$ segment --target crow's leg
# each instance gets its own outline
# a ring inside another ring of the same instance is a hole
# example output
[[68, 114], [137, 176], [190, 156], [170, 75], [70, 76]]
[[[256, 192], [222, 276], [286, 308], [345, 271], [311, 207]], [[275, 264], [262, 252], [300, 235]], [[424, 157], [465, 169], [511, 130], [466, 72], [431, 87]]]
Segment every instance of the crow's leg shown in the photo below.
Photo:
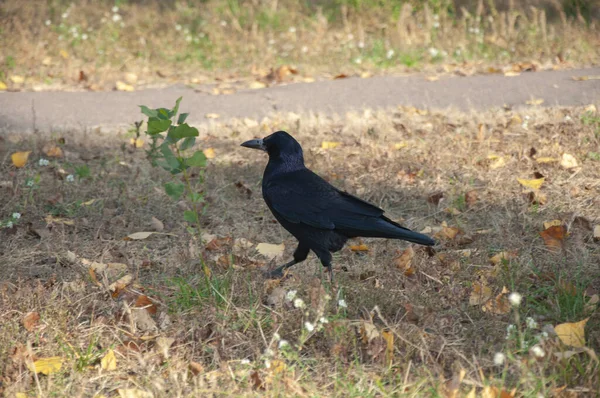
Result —
[[334, 278], [332, 266], [332, 256], [330, 252], [328, 251], [318, 251], [320, 252], [316, 252], [316, 254], [319, 259], [320, 260], [322, 265], [327, 268], [330, 277], [330, 281], [333, 285], [334, 281]]
[[298, 246], [294, 252], [293, 256], [293, 260], [279, 267], [274, 270], [267, 273], [268, 278], [274, 278], [278, 279], [283, 277], [284, 273], [283, 272], [288, 268], [292, 266], [305, 260], [309, 254], [310, 248], [306, 246], [299, 242]]

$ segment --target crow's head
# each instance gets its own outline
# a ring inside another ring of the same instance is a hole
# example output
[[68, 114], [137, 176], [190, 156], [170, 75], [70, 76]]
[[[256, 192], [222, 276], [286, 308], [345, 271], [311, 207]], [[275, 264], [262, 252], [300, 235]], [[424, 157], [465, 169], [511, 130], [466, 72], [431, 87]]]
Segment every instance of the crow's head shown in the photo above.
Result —
[[291, 135], [284, 131], [277, 131], [262, 139], [256, 139], [247, 141], [241, 144], [241, 146], [255, 149], [259, 149], [267, 152], [270, 158], [276, 158], [280, 157], [284, 158], [297, 157], [301, 159], [303, 158], [302, 149], [300, 145]]

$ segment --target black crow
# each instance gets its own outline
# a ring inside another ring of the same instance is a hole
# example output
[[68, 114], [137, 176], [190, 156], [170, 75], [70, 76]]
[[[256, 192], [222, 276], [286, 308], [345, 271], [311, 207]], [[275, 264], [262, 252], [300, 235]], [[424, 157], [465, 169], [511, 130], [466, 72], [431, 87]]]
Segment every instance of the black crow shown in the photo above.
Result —
[[346, 192], [337, 189], [305, 166], [301, 146], [291, 135], [284, 131], [278, 131], [262, 139], [250, 140], [240, 144], [245, 147], [267, 151], [269, 158], [262, 181], [263, 198], [273, 214], [283, 227], [299, 240], [298, 246], [293, 255], [293, 260], [281, 266], [270, 273], [270, 277], [281, 277], [285, 269], [306, 259], [311, 249], [319, 259], [323, 266], [327, 267], [332, 281], [333, 277], [331, 261], [332, 257], [331, 252], [340, 251], [348, 239], [356, 237], [373, 237], [399, 239], [430, 246], [436, 244], [432, 238], [410, 230], [384, 216], [383, 210]]

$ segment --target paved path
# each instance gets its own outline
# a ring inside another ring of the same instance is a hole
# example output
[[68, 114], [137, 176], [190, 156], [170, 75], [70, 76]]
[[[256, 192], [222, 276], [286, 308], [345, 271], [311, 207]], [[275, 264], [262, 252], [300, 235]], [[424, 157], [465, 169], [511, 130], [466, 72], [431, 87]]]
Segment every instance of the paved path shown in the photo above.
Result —
[[210, 113], [220, 114], [222, 120], [232, 117], [262, 117], [274, 111], [341, 113], [354, 109], [369, 108], [385, 108], [406, 105], [434, 109], [454, 108], [466, 110], [473, 109], [478, 110], [507, 105], [518, 106], [533, 98], [544, 100], [543, 106], [563, 106], [584, 105], [600, 102], [600, 80], [575, 81], [572, 76], [600, 76], [600, 67], [579, 70], [527, 72], [515, 77], [506, 77], [502, 75], [482, 75], [467, 77], [444, 77], [437, 81], [428, 81], [422, 76], [387, 76], [364, 79], [352, 78], [312, 83], [301, 83], [256, 90], [243, 90], [230, 95], [211, 95], [197, 92], [189, 88], [179, 87], [131, 92], [0, 92], [0, 132], [30, 132], [36, 129], [44, 132], [87, 128], [99, 125], [111, 126], [129, 124], [142, 118], [137, 105], [143, 104], [152, 107], [171, 106], [177, 97], [183, 96], [182, 111], [192, 112], [189, 121], [196, 124], [206, 122], [205, 114]]

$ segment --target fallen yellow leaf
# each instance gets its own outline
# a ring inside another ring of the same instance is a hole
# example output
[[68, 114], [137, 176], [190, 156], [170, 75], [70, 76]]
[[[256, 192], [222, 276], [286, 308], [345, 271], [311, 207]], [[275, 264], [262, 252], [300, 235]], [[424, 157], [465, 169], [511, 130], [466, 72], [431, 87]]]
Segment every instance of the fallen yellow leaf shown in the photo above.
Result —
[[49, 357], [47, 358], [42, 358], [32, 363], [28, 363], [27, 366], [30, 371], [37, 373], [41, 373], [47, 375], [58, 372], [62, 368], [63, 358], [61, 357]]
[[525, 179], [517, 178], [517, 181], [523, 186], [531, 189], [536, 190], [540, 189], [545, 180], [545, 178], [532, 179]]
[[584, 347], [586, 343], [585, 338], [585, 326], [589, 318], [587, 318], [581, 321], [573, 323], [565, 323], [555, 326], [555, 331], [560, 340], [566, 345], [574, 347]]
[[357, 245], [353, 245], [349, 246], [350, 249], [355, 252], [364, 252], [369, 251], [369, 249], [367, 245], [363, 243], [361, 243]]
[[105, 355], [101, 360], [101, 369], [110, 371], [112, 370], [116, 370], [117, 366], [117, 362], [114, 351], [110, 348]]
[[72, 220], [60, 217], [56, 217], [51, 215], [47, 215], [45, 218], [46, 223], [49, 224], [61, 224], [73, 226], [74, 225], [74, 221]]
[[116, 89], [119, 91], [131, 92], [134, 91], [134, 87], [133, 86], [121, 81], [117, 81], [115, 85]]
[[216, 113], [209, 113], [205, 114], [205, 116], [207, 119], [216, 119], [220, 117], [220, 115]]
[[69, 55], [67, 51], [63, 49], [62, 48], [59, 52], [60, 56], [64, 59], [68, 59], [69, 57]]
[[206, 148], [208, 149], [204, 149], [203, 152], [205, 155], [207, 159], [212, 159], [216, 157], [216, 154], [214, 148]]
[[131, 138], [130, 141], [130, 145], [131, 145], [136, 148], [142, 148], [144, 144], [144, 140], [140, 138]]
[[120, 398], [153, 398], [153, 394], [149, 392], [143, 390], [135, 389], [117, 389]]
[[508, 252], [507, 251], [503, 251], [496, 254], [490, 258], [490, 262], [495, 265], [501, 264], [503, 260], [509, 261], [517, 257], [517, 253], [516, 251], [512, 251]]
[[24, 81], [25, 80], [23, 76], [17, 75], [12, 75], [11, 77], [10, 75], [10, 80], [15, 84], [22, 84]]
[[252, 89], [261, 89], [266, 87], [266, 84], [262, 82], [258, 81], [252, 81], [251, 83], [250, 81], [249, 88]]
[[393, 361], [394, 355], [394, 335], [391, 331], [385, 330], [381, 332], [381, 334], [386, 343], [386, 362], [389, 366]]
[[494, 314], [501, 315], [505, 314], [509, 312], [511, 307], [508, 299], [508, 295], [509, 291], [504, 287], [501, 293], [497, 295], [494, 299], [491, 299], [485, 303], [482, 307], [482, 311]]
[[563, 168], [568, 169], [574, 168], [578, 167], [578, 163], [576, 159], [573, 155], [566, 153], [565, 152], [562, 156], [560, 164]]
[[544, 229], [547, 229], [553, 226], [562, 226], [563, 224], [564, 223], [560, 220], [550, 220], [552, 221], [547, 221], [543, 223]]
[[257, 251], [264, 256], [270, 258], [274, 258], [279, 256], [283, 254], [285, 247], [283, 243], [278, 245], [274, 244], [264, 243], [259, 243], [256, 247]]
[[548, 163], [557, 162], [558, 160], [558, 159], [550, 157], [541, 157], [536, 159], [536, 162], [539, 163], [543, 164], [544, 163]]
[[481, 283], [478, 283], [473, 286], [473, 289], [469, 298], [469, 305], [480, 305], [488, 301], [492, 297], [492, 292], [491, 288]]
[[399, 150], [408, 146], [409, 145], [405, 142], [394, 143], [394, 149]]
[[339, 146], [340, 144], [340, 142], [324, 141], [321, 144], [321, 148], [324, 149], [333, 149]]
[[535, 99], [536, 98], [526, 101], [526, 104], [531, 105], [540, 105], [545, 102], [544, 101], [543, 99]]
[[5, 83], [2, 81], [0, 81], [0, 91], [5, 91], [7, 90], [7, 86], [6, 83]]
[[21, 152], [16, 152], [11, 155], [11, 159], [15, 167], [20, 168], [24, 167], [28, 160], [29, 155], [32, 151], [25, 151]]

